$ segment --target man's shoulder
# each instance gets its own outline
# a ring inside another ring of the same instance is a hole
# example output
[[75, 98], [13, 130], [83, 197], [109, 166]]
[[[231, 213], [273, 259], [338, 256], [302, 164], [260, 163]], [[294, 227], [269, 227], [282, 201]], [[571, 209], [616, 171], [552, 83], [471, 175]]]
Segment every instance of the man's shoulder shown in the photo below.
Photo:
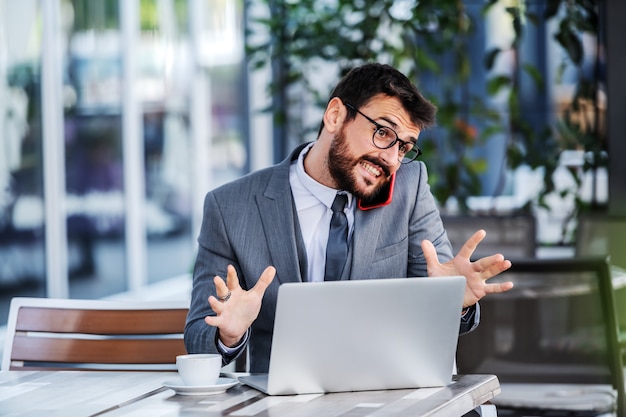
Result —
[[286, 170], [279, 165], [276, 165], [258, 170], [248, 174], [217, 187], [210, 192], [217, 194], [246, 193], [243, 195], [247, 195], [254, 193], [262, 192], [273, 178], [281, 177], [281, 172], [285, 171], [282, 176], [288, 179], [288, 169]]
[[299, 146], [286, 158], [282, 161], [274, 165], [254, 171], [239, 178], [218, 187], [211, 192], [216, 193], [223, 193], [246, 192], [247, 194], [262, 193], [267, 190], [272, 194], [284, 192], [288, 188], [289, 176], [289, 169], [291, 164], [305, 145], [305, 144]]
[[416, 161], [411, 163], [403, 165], [396, 173], [396, 189], [401, 188], [401, 189], [418, 187], [422, 183], [428, 180], [426, 165], [421, 161]]
[[423, 172], [426, 172], [426, 166], [423, 161], [418, 160], [407, 164], [403, 164], [397, 172], [398, 177], [405, 177], [414, 178], [417, 176], [421, 176]]

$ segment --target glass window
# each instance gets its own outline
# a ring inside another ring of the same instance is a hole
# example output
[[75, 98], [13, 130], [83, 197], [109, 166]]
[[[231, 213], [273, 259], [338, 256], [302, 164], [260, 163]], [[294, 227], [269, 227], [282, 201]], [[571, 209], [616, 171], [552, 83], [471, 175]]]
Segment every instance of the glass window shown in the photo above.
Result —
[[[211, 188], [245, 174], [248, 169], [246, 134], [247, 119], [241, 19], [243, 4], [242, 0], [207, 0], [197, 3], [186, 0], [139, 0], [140, 33], [136, 50], [137, 88], [141, 109], [143, 144], [143, 164], [135, 172], [145, 177], [143, 213], [146, 226], [147, 282], [151, 283], [191, 272], [195, 258], [197, 233], [192, 218], [201, 208], [204, 195]], [[100, 298], [126, 291], [129, 287], [127, 256], [125, 175], [135, 175], [124, 166], [123, 107], [124, 46], [120, 17], [123, 1], [57, 0], [61, 8], [62, 32], [59, 37], [63, 60], [63, 135], [65, 142], [68, 277], [70, 298]], [[46, 261], [44, 239], [44, 211], [40, 68], [43, 40], [41, 35], [42, 13], [38, 0], [26, 0], [18, 2], [0, 2], [0, 148], [0, 325], [6, 322], [10, 299], [14, 296], [46, 296]], [[200, 4], [202, 14], [196, 31], [191, 30], [192, 4]], [[195, 117], [201, 117], [206, 125], [200, 140], [192, 127]], [[208, 104], [202, 114], [192, 114], [193, 104], [199, 101]], [[204, 158], [195, 158], [198, 140], [205, 145]], [[198, 73], [203, 82], [198, 85]]]
[[64, 54], [66, 58], [65, 68], [64, 93], [66, 98], [64, 117], [68, 250], [68, 257], [71, 298], [97, 298], [123, 291], [127, 288], [125, 277], [125, 228], [121, 120], [122, 68], [119, 14], [116, 1], [109, 0], [96, 2], [75, 0], [64, 4], [63, 11], [64, 29], [63, 38], [68, 40]]
[[10, 300], [14, 296], [45, 296], [46, 287], [45, 281], [44, 222], [42, 159], [40, 56], [41, 52], [41, 31], [40, 26], [41, 12], [38, 1], [26, 0], [18, 2], [0, 2], [0, 325], [6, 322]]

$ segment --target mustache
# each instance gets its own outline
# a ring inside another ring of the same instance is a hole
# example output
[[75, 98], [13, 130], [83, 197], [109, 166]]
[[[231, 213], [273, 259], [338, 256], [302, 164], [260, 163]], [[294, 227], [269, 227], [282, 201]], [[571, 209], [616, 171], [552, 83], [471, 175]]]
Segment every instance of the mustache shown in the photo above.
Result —
[[373, 157], [368, 155], [364, 156], [360, 159], [371, 163], [379, 167], [384, 173], [386, 177], [390, 177], [391, 173], [387, 164], [378, 158]]

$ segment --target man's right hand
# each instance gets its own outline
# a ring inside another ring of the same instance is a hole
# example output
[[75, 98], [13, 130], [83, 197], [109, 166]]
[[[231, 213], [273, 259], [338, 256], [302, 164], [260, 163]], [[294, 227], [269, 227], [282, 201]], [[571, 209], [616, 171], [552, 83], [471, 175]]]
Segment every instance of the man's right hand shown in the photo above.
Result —
[[[270, 266], [266, 268], [253, 288], [248, 291], [241, 288], [235, 268], [230, 264], [227, 269], [227, 281], [217, 275], [214, 280], [217, 296], [210, 295], [208, 301], [216, 316], [205, 316], [205, 321], [208, 325], [219, 328], [219, 338], [225, 346], [234, 347], [241, 341], [247, 330], [258, 316], [265, 291], [275, 277], [276, 271], [274, 267]], [[226, 301], [219, 301], [230, 295]]]

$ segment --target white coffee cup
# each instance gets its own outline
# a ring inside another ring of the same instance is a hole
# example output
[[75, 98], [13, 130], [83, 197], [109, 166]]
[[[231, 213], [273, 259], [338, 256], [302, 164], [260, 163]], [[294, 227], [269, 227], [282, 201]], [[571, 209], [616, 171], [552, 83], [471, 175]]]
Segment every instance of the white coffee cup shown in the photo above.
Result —
[[188, 354], [186, 355], [178, 355], [176, 358], [176, 365], [180, 376], [185, 386], [208, 386], [215, 385], [218, 379], [222, 365], [222, 357], [218, 354]]

